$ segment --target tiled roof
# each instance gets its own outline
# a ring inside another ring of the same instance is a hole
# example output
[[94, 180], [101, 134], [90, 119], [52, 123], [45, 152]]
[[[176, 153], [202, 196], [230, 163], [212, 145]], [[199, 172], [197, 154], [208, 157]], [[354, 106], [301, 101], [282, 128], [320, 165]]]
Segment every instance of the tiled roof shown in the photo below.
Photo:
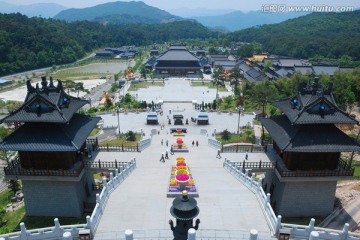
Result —
[[[289, 121], [293, 124], [357, 124], [358, 122], [343, 111], [338, 108], [331, 93], [331, 88], [324, 90], [312, 87], [305, 88], [299, 88], [298, 94], [290, 98], [274, 101], [273, 104], [278, 108], [288, 117]], [[297, 104], [295, 105], [292, 103], [293, 99], [297, 99]]]
[[360, 151], [360, 145], [356, 144], [354, 140], [349, 137], [336, 127], [333, 125], [292, 125], [291, 123], [285, 115], [275, 116], [269, 118], [261, 118], [259, 119], [282, 151], [287, 152], [345, 152]]
[[157, 59], [159, 61], [198, 61], [200, 60], [187, 50], [182, 48], [177, 50], [171, 49], [166, 52]]
[[335, 71], [339, 70], [339, 67], [337, 66], [313, 66], [313, 71], [315, 75], [326, 74], [331, 75], [329, 76], [333, 76], [335, 72]]
[[69, 124], [47, 123], [26, 123], [9, 136], [5, 138], [3, 142], [0, 143], [0, 150], [25, 151], [75, 151], [79, 150], [84, 142], [101, 118], [97, 117], [94, 118], [79, 114], [74, 114]]
[[70, 96], [64, 92], [61, 81], [58, 81], [58, 85], [55, 87], [51, 79], [48, 86], [45, 78], [40, 84], [43, 84], [42, 88], [38, 87], [38, 83], [35, 89], [28, 80], [27, 84], [28, 92], [23, 105], [2, 120], [1, 122], [40, 122], [61, 123], [65, 123], [69, 122], [74, 113], [88, 102], [84, 100]]
[[294, 69], [295, 72], [299, 72], [304, 75], [306, 75], [313, 74], [313, 70], [311, 66], [295, 66]]

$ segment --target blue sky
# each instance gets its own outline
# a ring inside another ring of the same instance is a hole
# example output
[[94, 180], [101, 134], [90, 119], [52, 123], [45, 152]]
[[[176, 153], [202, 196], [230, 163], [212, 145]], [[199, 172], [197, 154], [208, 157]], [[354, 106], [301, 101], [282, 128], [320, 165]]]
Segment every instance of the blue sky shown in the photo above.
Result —
[[[324, 5], [329, 6], [353, 6], [355, 9], [360, 7], [360, 0], [346, 0], [342, 1], [336, 0], [220, 0], [222, 1], [216, 0], [143, 0], [146, 4], [166, 10], [169, 9], [188, 8], [193, 9], [199, 8], [216, 9], [233, 9], [245, 11], [257, 10], [261, 10], [261, 6], [265, 4], [284, 4], [288, 6], [313, 6], [311, 5], [320, 6]], [[22, 5], [26, 5], [34, 3], [49, 2], [57, 3], [66, 7], [73, 8], [81, 8], [93, 6], [104, 3], [109, 2], [108, 0], [0, 0], [14, 4]], [[122, 0], [127, 1], [129, 0]]]

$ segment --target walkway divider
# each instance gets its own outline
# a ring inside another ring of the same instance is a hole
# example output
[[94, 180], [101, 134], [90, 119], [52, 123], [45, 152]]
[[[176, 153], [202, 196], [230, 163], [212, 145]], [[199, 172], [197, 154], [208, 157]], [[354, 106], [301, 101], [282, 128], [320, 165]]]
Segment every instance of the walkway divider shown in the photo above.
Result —
[[222, 145], [221, 142], [217, 141], [217, 140], [212, 138], [208, 138], [208, 145], [213, 148], [218, 149], [222, 149]]
[[[281, 222], [282, 218], [281, 215], [276, 216], [270, 204], [270, 198], [271, 196], [268, 192], [267, 194], [263, 191], [262, 184], [262, 178], [259, 178], [259, 182], [256, 182], [256, 177], [255, 173], [252, 173], [250, 178], [250, 170], [246, 169], [244, 174], [234, 166], [237, 165], [226, 158], [223, 164], [223, 166], [225, 169], [240, 181], [251, 191], [255, 194], [262, 209], [268, 223], [270, 227], [272, 234], [277, 237], [280, 234], [285, 234], [290, 235], [290, 238], [306, 239], [331, 240], [360, 240], [360, 234], [353, 233], [348, 231], [349, 227], [349, 224], [345, 224], [343, 230], [337, 230], [325, 228], [315, 227], [315, 219], [311, 219], [309, 225], [300, 225], [283, 223]], [[316, 231], [318, 234], [311, 236], [312, 231]]]

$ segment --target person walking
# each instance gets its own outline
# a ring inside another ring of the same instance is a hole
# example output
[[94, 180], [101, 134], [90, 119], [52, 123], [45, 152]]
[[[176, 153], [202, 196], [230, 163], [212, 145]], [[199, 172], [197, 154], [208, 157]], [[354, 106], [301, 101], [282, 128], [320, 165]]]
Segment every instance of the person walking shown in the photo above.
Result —
[[248, 160], [248, 152], [246, 150], [245, 156], [245, 160]]
[[168, 140], [166, 140], [166, 146], [168, 146]]
[[168, 157], [169, 150], [167, 148], [165, 154], [165, 159], [169, 159], [169, 155]]
[[198, 148], [199, 143], [197, 139], [196, 141], [196, 145]]
[[218, 149], [216, 158], [217, 158], [221, 159], [221, 155], [220, 154], [221, 150], [219, 149]]
[[192, 146], [194, 146], [194, 141], [192, 141]]
[[164, 153], [162, 152], [160, 160], [160, 162], [165, 162], [164, 155]]
[[161, 145], [163, 145], [163, 139], [161, 139]]
[[174, 145], [171, 145], [170, 150], [170, 154], [173, 155], [174, 155], [173, 146]]

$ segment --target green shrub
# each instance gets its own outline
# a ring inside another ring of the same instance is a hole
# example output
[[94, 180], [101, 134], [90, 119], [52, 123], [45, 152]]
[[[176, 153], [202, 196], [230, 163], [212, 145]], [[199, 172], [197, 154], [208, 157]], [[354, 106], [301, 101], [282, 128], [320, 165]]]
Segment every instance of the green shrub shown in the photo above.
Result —
[[129, 131], [127, 134], [127, 140], [130, 141], [136, 141], [136, 137], [134, 132], [133, 131]]
[[226, 128], [221, 134], [222, 141], [223, 140], [229, 140], [230, 138], [230, 133]]

